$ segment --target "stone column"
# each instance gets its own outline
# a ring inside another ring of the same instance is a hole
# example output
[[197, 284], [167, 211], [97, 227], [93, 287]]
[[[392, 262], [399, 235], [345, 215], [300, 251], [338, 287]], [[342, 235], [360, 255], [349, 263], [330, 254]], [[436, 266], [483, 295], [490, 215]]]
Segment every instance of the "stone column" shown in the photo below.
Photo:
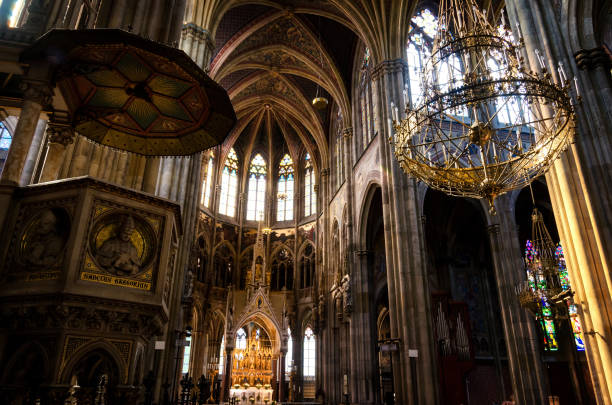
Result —
[[143, 187], [142, 186], [143, 191], [151, 194], [155, 194], [161, 163], [161, 158], [157, 157], [147, 157], [146, 160], [144, 172]]
[[12, 141], [2, 173], [0, 181], [6, 184], [19, 185], [21, 175], [30, 147], [43, 106], [51, 103], [52, 91], [48, 84], [40, 81], [24, 80], [21, 85], [23, 92], [24, 99], [22, 108]]
[[52, 119], [47, 123], [48, 145], [47, 152], [40, 180], [42, 182], [57, 180], [66, 155], [66, 147], [74, 142], [74, 130], [70, 124], [65, 122], [58, 122]]
[[[230, 388], [231, 382], [230, 378], [233, 367], [232, 362], [233, 357], [232, 354], [234, 347], [225, 345], [225, 358], [223, 379], [221, 385], [219, 402], [222, 403], [229, 400]], [[228, 341], [226, 338], [226, 343]]]
[[280, 402], [286, 401], [285, 384], [285, 370], [286, 352], [281, 351], [279, 358], [279, 368], [280, 366], [279, 375], [279, 380], [278, 393], [279, 393], [278, 397]]
[[556, 62], [563, 62], [569, 77], [576, 76], [583, 102], [576, 104], [576, 131], [575, 142], [561, 158], [557, 160], [546, 177], [558, 230], [563, 246], [569, 274], [583, 325], [587, 358], [594, 391], [598, 404], [612, 404], [612, 298], [612, 281], [610, 276], [612, 268], [612, 199], [609, 191], [612, 187], [612, 114], [609, 107], [612, 99], [612, 82], [609, 72], [609, 60], [595, 49], [598, 45], [593, 34], [593, 21], [589, 16], [569, 10], [553, 10], [548, 3], [542, 1], [510, 0], [506, 3], [512, 25], [519, 21], [525, 43], [529, 64], [534, 71], [539, 66], [534, 55], [535, 49], [540, 49], [545, 57], [549, 72], [556, 72]]
[[536, 404], [545, 403], [547, 396], [547, 377], [543, 370], [539, 355], [538, 336], [534, 326], [534, 322], [525, 309], [520, 307], [514, 286], [525, 280], [524, 264], [521, 258], [518, 237], [509, 196], [505, 195], [497, 199], [496, 204], [498, 215], [492, 219], [498, 222], [487, 227], [488, 232], [498, 293], [501, 319], [503, 327], [508, 356], [508, 361], [513, 392], [517, 403], [522, 404]]
[[[393, 147], [386, 140], [392, 136], [390, 103], [394, 102], [401, 110], [405, 107], [401, 92], [407, 80], [407, 62], [401, 59], [383, 61], [373, 69], [373, 90], [378, 92], [378, 104], [374, 107], [379, 111], [377, 125], [380, 138], [380, 156], [382, 168], [382, 190], [385, 243], [391, 336], [400, 340], [400, 350], [392, 353], [394, 382], [397, 403], [406, 404], [433, 404], [438, 402], [437, 362], [433, 337], [429, 291], [424, 253], [424, 234], [420, 221], [421, 215], [416, 181], [405, 174], [395, 159]], [[410, 359], [409, 350], [418, 350], [417, 359]], [[411, 360], [416, 362], [416, 366], [411, 368]]]

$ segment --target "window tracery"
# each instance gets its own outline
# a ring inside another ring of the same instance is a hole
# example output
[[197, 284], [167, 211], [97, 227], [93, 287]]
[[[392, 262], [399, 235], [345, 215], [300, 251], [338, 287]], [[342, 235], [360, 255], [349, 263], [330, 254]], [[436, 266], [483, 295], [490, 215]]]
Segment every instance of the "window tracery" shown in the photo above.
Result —
[[247, 342], [246, 337], [246, 331], [242, 328], [241, 328], [237, 331], [236, 336], [236, 344], [235, 344], [237, 349], [242, 350], [246, 349]]
[[238, 185], [238, 170], [239, 164], [237, 155], [233, 147], [229, 152], [222, 172], [221, 187], [219, 206], [219, 213], [231, 217], [235, 217], [236, 200]]
[[316, 347], [315, 336], [310, 326], [308, 326], [305, 331], [304, 335], [303, 352], [303, 374], [304, 378], [312, 380], [316, 375], [315, 361], [316, 359]]
[[315, 250], [312, 244], [308, 243], [305, 248], [300, 259], [300, 288], [307, 288], [312, 287], [314, 282], [315, 268]]
[[279, 291], [285, 289], [293, 289], [293, 258], [289, 250], [284, 247], [282, 247], [275, 253], [272, 261], [270, 287], [272, 290]]
[[[428, 9], [423, 9], [412, 18], [411, 32], [407, 47], [407, 60], [409, 67], [409, 79], [408, 83], [412, 107], [415, 108], [423, 101], [424, 97], [423, 75], [427, 59], [431, 56], [431, 51], [433, 44], [433, 37], [439, 26], [439, 22], [436, 16]], [[437, 84], [443, 92], [450, 90], [451, 83], [455, 87], [462, 87], [463, 70], [462, 63], [456, 56], [450, 56], [445, 63], [441, 63], [438, 67], [437, 71], [433, 72]], [[458, 116], [467, 116], [468, 112], [466, 108], [460, 107], [453, 112]]]
[[277, 188], [277, 221], [287, 221], [293, 219], [294, 203], [294, 169], [293, 162], [289, 154], [285, 154], [279, 165], [279, 178]]
[[0, 150], [8, 150], [10, 146], [12, 141], [12, 137], [10, 133], [4, 124], [4, 123], [0, 122]]
[[251, 221], [258, 220], [263, 220], [266, 189], [266, 177], [267, 171], [265, 159], [258, 153], [252, 160], [250, 165], [249, 172], [248, 194], [247, 207], [247, 213], [246, 218]]

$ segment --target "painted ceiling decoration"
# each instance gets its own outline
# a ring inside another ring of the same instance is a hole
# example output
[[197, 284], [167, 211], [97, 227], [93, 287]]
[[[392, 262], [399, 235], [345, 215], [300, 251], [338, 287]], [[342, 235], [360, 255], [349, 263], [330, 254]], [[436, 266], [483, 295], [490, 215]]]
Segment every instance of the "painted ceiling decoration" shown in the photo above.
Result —
[[[60, 90], [64, 95], [76, 130], [84, 136], [98, 143], [118, 149], [149, 156], [188, 155], [207, 149], [222, 142], [236, 121], [235, 113], [225, 90], [212, 80], [182, 51], [150, 41], [124, 31], [112, 29], [104, 30], [52, 30], [25, 52], [23, 58], [31, 61], [48, 60], [58, 66], [57, 82]], [[48, 49], [54, 49], [54, 55], [48, 55]]]

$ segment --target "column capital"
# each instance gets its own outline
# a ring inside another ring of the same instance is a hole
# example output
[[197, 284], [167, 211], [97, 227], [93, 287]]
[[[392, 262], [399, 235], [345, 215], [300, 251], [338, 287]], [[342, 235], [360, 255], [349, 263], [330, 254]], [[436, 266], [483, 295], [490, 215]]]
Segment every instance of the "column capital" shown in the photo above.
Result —
[[348, 138], [352, 137], [353, 133], [353, 129], [352, 127], [348, 127], [344, 129], [343, 128], [342, 135], [343, 137]]
[[498, 224], [493, 224], [486, 227], [489, 234], [493, 235], [501, 233], [500, 232], [500, 225]]
[[34, 102], [43, 106], [50, 104], [52, 100], [52, 89], [49, 83], [42, 81], [27, 79], [23, 79], [19, 86], [23, 93], [23, 98], [25, 102], [25, 100]]
[[603, 47], [599, 47], [591, 49], [582, 49], [573, 54], [574, 56], [578, 67], [582, 70], [593, 70], [599, 67], [602, 67], [606, 69], [609, 69], [611, 65], [610, 57]]
[[61, 120], [54, 117], [51, 117], [47, 124], [47, 131], [49, 143], [55, 143], [63, 145], [65, 147], [73, 143], [75, 138], [75, 134], [74, 129], [70, 123], [64, 120]]
[[385, 60], [381, 62], [373, 68], [372, 73], [372, 78], [375, 80], [379, 79], [381, 76], [394, 73], [402, 73], [408, 71], [408, 66], [407, 62], [403, 59], [394, 59], [392, 60]]
[[321, 176], [328, 176], [330, 174], [330, 170], [329, 168], [325, 168], [321, 170]]

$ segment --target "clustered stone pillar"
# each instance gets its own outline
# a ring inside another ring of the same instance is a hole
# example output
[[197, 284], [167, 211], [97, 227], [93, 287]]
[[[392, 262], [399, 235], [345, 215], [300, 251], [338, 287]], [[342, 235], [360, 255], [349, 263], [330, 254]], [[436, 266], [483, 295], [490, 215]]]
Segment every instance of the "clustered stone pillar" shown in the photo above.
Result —
[[[392, 127], [386, 124], [391, 118], [390, 103], [394, 102], [400, 109], [405, 107], [401, 92], [407, 80], [407, 65], [404, 59], [382, 61], [373, 69], [373, 90], [379, 93], [378, 103], [374, 108], [378, 113], [377, 128], [380, 138], [380, 152], [382, 175], [382, 188], [385, 243], [391, 336], [400, 340], [400, 350], [392, 353], [394, 385], [397, 403], [406, 404], [432, 404], [438, 402], [437, 362], [434, 344], [429, 292], [424, 253], [424, 234], [421, 226], [416, 181], [406, 176], [399, 166], [394, 156], [392, 146], [384, 141], [392, 136]], [[410, 350], [417, 350], [419, 356], [415, 359], [410, 357]], [[417, 365], [411, 368], [413, 361]]]
[[58, 122], [51, 119], [47, 125], [48, 147], [43, 169], [41, 175], [40, 182], [56, 180], [59, 178], [59, 174], [66, 155], [66, 147], [74, 142], [74, 130], [69, 123]]
[[496, 200], [497, 216], [491, 219], [498, 222], [489, 226], [488, 231], [499, 299], [501, 318], [507, 350], [512, 389], [517, 403], [522, 404], [540, 404], [545, 403], [547, 396], [546, 383], [547, 379], [542, 367], [539, 355], [538, 337], [534, 328], [534, 324], [527, 311], [520, 307], [514, 287], [525, 279], [524, 266], [521, 259], [517, 231], [514, 223], [513, 212], [509, 195], [503, 195]]
[[23, 104], [13, 138], [2, 173], [1, 182], [6, 184], [19, 185], [22, 171], [26, 161], [27, 157], [43, 107], [51, 102], [52, 92], [47, 82], [28, 80], [24, 80], [21, 85], [23, 92]]
[[230, 390], [231, 382], [230, 377], [233, 366], [232, 362], [233, 358], [232, 353], [234, 349], [233, 345], [228, 345], [226, 344], [232, 340], [230, 339], [226, 339], [224, 368], [223, 379], [221, 385], [219, 402], [224, 402], [230, 400]]
[[[569, 77], [575, 76], [583, 102], [575, 104], [577, 120], [575, 142], [561, 158], [557, 160], [546, 177], [554, 213], [569, 273], [584, 331], [586, 354], [597, 404], [612, 404], [612, 284], [610, 277], [612, 266], [612, 201], [609, 191], [612, 187], [612, 115], [610, 108], [612, 97], [612, 82], [609, 71], [609, 59], [596, 50], [598, 45], [591, 16], [569, 10], [556, 10], [546, 2], [526, 0], [506, 0], [506, 6], [513, 26], [520, 25], [527, 52], [527, 61], [533, 70], [539, 69], [534, 50], [539, 49], [545, 58], [549, 72], [555, 75], [558, 62], [563, 62]], [[572, 90], [573, 96], [578, 96], [578, 91]]]
[[281, 351], [279, 357], [279, 369], [278, 398], [280, 402], [286, 401], [285, 384], [285, 371], [286, 351]]

